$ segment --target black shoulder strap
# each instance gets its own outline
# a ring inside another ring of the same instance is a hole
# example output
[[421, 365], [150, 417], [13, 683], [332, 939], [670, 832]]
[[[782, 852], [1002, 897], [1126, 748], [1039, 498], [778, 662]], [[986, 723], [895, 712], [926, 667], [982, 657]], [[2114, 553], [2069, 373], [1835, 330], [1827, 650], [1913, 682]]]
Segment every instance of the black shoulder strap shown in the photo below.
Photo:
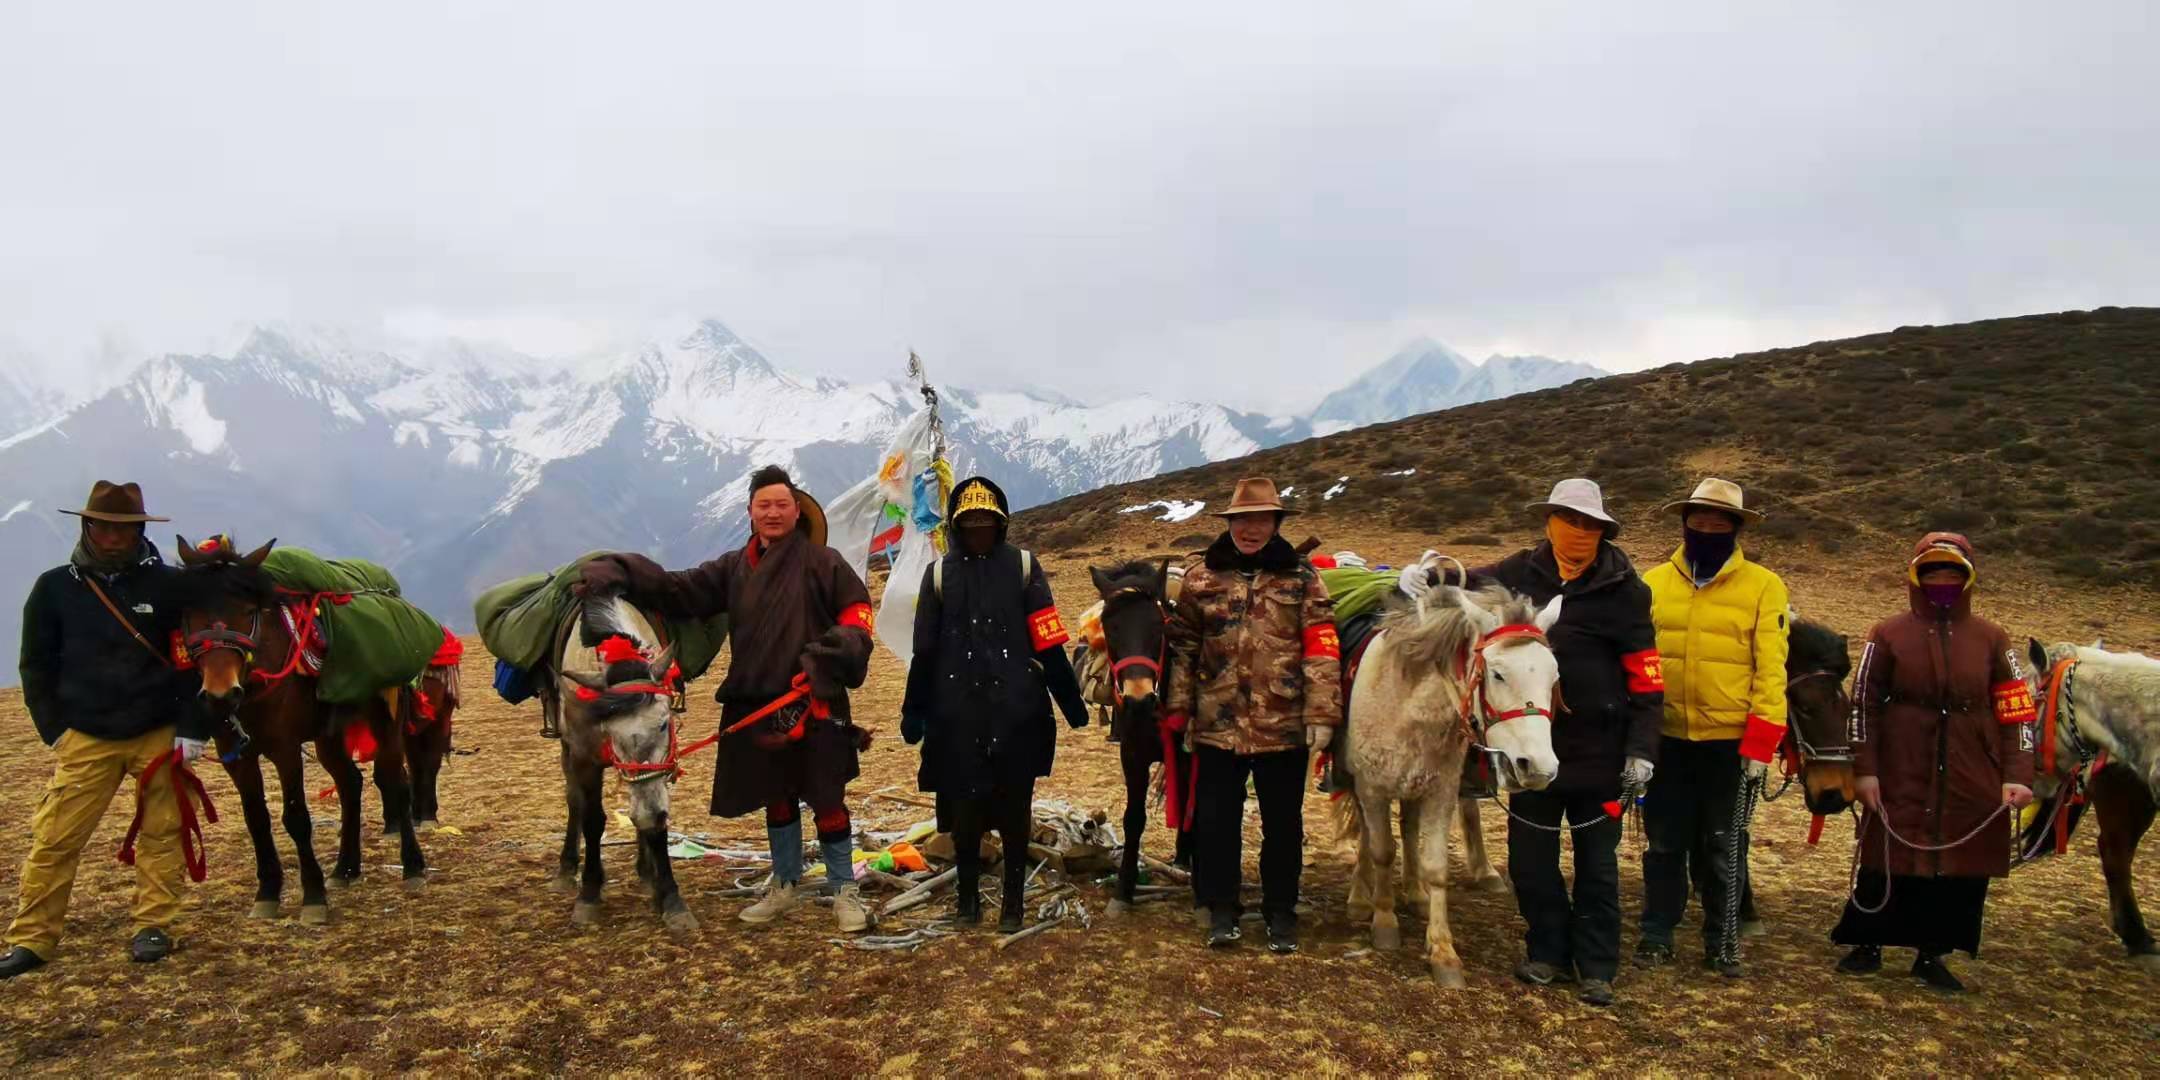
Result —
[[171, 662], [164, 652], [153, 645], [126, 617], [97, 583], [92, 575], [80, 573], [79, 578], [85, 583], [105, 608], [136, 642], [163, 664], [169, 667]]

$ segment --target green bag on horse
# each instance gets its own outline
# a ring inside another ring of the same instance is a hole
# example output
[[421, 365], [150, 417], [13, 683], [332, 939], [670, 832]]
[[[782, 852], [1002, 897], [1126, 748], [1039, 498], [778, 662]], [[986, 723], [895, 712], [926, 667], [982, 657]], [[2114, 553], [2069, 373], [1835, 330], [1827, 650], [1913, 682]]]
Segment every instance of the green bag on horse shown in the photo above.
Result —
[[[570, 589], [580, 580], [582, 564], [609, 551], [589, 552], [549, 573], [528, 574], [496, 585], [484, 591], [475, 601], [474, 614], [483, 642], [494, 656], [528, 672], [546, 667], [558, 633], [577, 599]], [[717, 657], [727, 635], [728, 620], [724, 614], [704, 620], [667, 619], [650, 613], [655, 626], [675, 646], [675, 660], [686, 683], [702, 676]]]
[[317, 699], [336, 704], [359, 704], [384, 688], [408, 686], [421, 676], [444, 640], [441, 622], [401, 597], [397, 580], [385, 567], [362, 560], [327, 560], [305, 549], [285, 547], [274, 549], [262, 565], [281, 589], [296, 593], [325, 594], [316, 607], [325, 645], [323, 668], [317, 679]]

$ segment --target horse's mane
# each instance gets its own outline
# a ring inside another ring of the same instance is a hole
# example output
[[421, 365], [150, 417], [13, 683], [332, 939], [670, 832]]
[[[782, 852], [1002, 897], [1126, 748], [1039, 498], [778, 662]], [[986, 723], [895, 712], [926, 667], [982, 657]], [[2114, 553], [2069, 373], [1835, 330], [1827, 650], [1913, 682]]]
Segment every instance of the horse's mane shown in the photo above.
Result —
[[1792, 620], [1788, 641], [1788, 655], [1786, 667], [1789, 677], [1817, 671], [1829, 672], [1841, 681], [1851, 673], [1851, 663], [1846, 638], [1827, 626], [1796, 617]]
[[[1388, 635], [1393, 655], [1407, 674], [1423, 669], [1438, 669], [1452, 678], [1461, 678], [1463, 661], [1481, 633], [1478, 626], [1452, 598], [1453, 590], [1436, 590], [1421, 614], [1415, 607], [1398, 608], [1385, 615], [1379, 628]], [[1479, 608], [1498, 615], [1503, 625], [1533, 623], [1538, 609], [1527, 599], [1497, 584], [1468, 591], [1469, 600]]]
[[1142, 559], [1128, 562], [1107, 570], [1100, 571], [1111, 592], [1129, 588], [1138, 588], [1159, 599], [1161, 590], [1160, 584], [1164, 573], [1164, 563], [1159, 560]]
[[228, 554], [211, 560], [183, 566], [171, 578], [167, 590], [168, 601], [183, 609], [201, 609], [232, 600], [250, 601], [260, 606], [268, 606], [277, 600], [277, 584], [268, 571], [259, 566], [249, 566]]

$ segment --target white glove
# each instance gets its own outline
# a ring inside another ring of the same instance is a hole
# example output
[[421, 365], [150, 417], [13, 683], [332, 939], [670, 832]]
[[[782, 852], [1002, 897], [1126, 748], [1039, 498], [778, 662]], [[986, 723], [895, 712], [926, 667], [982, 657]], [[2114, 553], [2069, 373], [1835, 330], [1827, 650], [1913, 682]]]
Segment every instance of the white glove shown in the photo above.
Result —
[[1654, 763], [1644, 759], [1631, 757], [1626, 760], [1622, 775], [1623, 786], [1630, 791], [1639, 793], [1645, 790], [1654, 773]]
[[1399, 575], [1398, 590], [1413, 600], [1421, 599], [1430, 592], [1432, 586], [1429, 568], [1424, 562], [1420, 562], [1404, 568]]
[[1311, 726], [1306, 728], [1307, 742], [1311, 750], [1316, 753], [1325, 752], [1331, 743], [1334, 728], [1326, 726]]
[[1339, 567], [1366, 568], [1368, 564], [1362, 557], [1351, 551], [1333, 552], [1333, 558]]
[[183, 737], [176, 737], [174, 741], [174, 749], [178, 754], [181, 764], [190, 766], [202, 756], [206, 747], [206, 740], [194, 739]]
[[1759, 761], [1743, 757], [1742, 761], [1744, 776], [1751, 781], [1760, 781], [1766, 778], [1769, 766], [1768, 762]]

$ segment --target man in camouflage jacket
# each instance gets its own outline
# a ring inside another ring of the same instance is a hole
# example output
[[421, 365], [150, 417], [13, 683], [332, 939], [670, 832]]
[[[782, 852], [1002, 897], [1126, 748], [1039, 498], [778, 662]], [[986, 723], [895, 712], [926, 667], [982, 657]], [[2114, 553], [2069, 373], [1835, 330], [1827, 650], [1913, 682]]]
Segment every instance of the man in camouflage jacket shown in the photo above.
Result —
[[1168, 723], [1183, 733], [1195, 756], [1196, 890], [1211, 912], [1210, 944], [1223, 948], [1238, 942], [1242, 821], [1248, 776], [1257, 794], [1262, 820], [1261, 876], [1270, 950], [1295, 952], [1299, 879], [1303, 862], [1302, 804], [1308, 751], [1323, 752], [1342, 718], [1339, 651], [1328, 592], [1312, 567], [1278, 534], [1285, 511], [1270, 480], [1240, 481], [1229, 507], [1219, 515], [1229, 523], [1225, 533], [1189, 564], [1170, 632], [1177, 661], [1172, 665]]

